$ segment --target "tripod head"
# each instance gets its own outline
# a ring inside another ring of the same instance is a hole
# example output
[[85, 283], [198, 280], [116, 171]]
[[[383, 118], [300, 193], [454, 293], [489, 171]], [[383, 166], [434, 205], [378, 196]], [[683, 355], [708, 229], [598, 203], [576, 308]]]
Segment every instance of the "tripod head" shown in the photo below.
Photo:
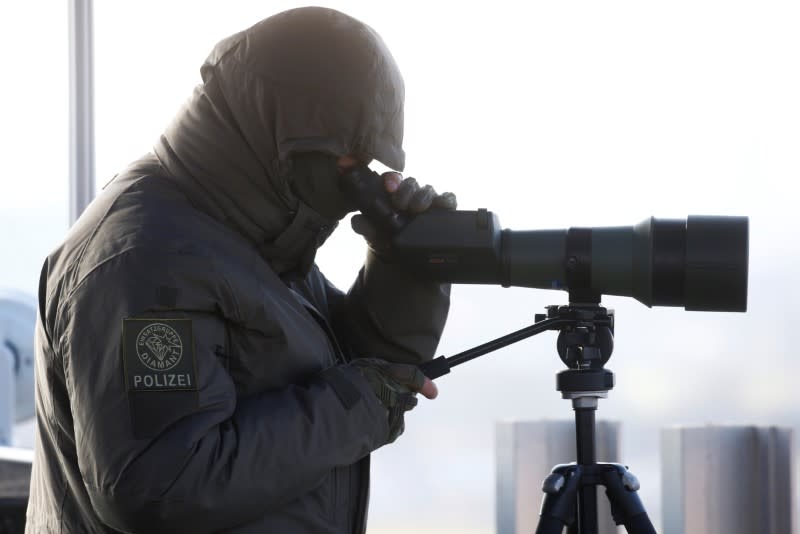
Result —
[[613, 351], [614, 312], [603, 307], [598, 304], [571, 304], [566, 306], [552, 305], [547, 307], [547, 314], [538, 314], [534, 317], [537, 322], [555, 318], [564, 320], [564, 324], [559, 327], [560, 332], [557, 341], [557, 351], [562, 361], [571, 369], [600, 369], [607, 362]]
[[600, 391], [607, 391], [613, 388], [613, 373], [602, 368], [610, 357], [613, 349], [614, 312], [594, 303], [580, 303], [582, 304], [552, 305], [547, 307], [547, 314], [536, 314], [534, 324], [450, 357], [441, 356], [419, 366], [429, 378], [434, 379], [449, 373], [452, 367], [499, 349], [547, 330], [558, 330], [557, 349], [561, 359], [569, 369], [559, 374], [558, 390], [563, 392]]
[[557, 340], [557, 350], [561, 359], [569, 369], [558, 373], [556, 389], [561, 392], [564, 399], [581, 399], [580, 403], [584, 404], [592, 399], [605, 398], [614, 385], [614, 374], [603, 367], [613, 353], [614, 312], [596, 304], [591, 304], [572, 304], [565, 306], [547, 306], [548, 315], [541, 314], [536, 316], [536, 322], [542, 322], [551, 319], [560, 319], [559, 334]]

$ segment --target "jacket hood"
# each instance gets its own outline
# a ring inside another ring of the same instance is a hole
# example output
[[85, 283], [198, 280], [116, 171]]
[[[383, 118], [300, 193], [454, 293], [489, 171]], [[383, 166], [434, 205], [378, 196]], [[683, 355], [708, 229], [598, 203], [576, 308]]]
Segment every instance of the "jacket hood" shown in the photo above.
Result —
[[319, 234], [329, 231], [330, 222], [303, 204], [292, 191], [289, 181], [290, 157], [296, 153], [314, 151], [338, 156], [354, 154], [367, 159], [375, 159], [398, 171], [404, 168], [404, 153], [402, 149], [404, 85], [397, 65], [379, 35], [367, 25], [335, 10], [314, 7], [290, 10], [271, 17], [218, 43], [201, 68], [202, 80], [156, 144], [154, 151], [169, 175], [176, 180], [199, 207], [239, 231], [264, 250], [266, 257], [282, 257], [282, 263], [319, 240]]

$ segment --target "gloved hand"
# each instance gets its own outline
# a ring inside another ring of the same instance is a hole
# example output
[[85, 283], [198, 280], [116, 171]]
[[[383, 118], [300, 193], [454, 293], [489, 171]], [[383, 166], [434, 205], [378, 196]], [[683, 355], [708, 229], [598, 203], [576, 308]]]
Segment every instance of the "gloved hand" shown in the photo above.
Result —
[[431, 185], [420, 186], [415, 178], [411, 177], [403, 179], [401, 174], [396, 172], [389, 172], [383, 174], [385, 189], [391, 193], [392, 203], [396, 210], [403, 212], [418, 213], [425, 211], [431, 207], [435, 207], [447, 209], [456, 209], [457, 203], [455, 195], [451, 191], [438, 195]]
[[377, 358], [359, 358], [352, 361], [349, 365], [356, 367], [371, 385], [376, 395], [387, 410], [388, 421], [390, 430], [387, 443], [392, 443], [404, 432], [404, 413], [414, 408], [417, 404], [416, 392], [422, 392], [427, 398], [435, 398], [438, 392], [435, 386], [416, 365], [391, 363]]
[[[411, 177], [404, 179], [400, 173], [394, 172], [387, 172], [382, 175], [386, 191], [390, 193], [393, 207], [399, 212], [404, 212], [416, 214], [426, 211], [431, 208], [439, 208], [453, 210], [457, 209], [457, 200], [455, 194], [448, 192], [438, 195], [431, 185], [420, 186], [415, 178]], [[375, 243], [378, 236], [378, 231], [362, 214], [355, 214], [351, 220], [351, 226], [355, 232], [365, 237], [368, 242]]]

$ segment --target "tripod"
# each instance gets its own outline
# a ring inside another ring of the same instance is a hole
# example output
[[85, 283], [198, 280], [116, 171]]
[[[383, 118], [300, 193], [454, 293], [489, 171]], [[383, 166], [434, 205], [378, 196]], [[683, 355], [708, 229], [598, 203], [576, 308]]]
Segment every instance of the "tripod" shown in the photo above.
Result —
[[629, 534], [656, 534], [637, 492], [639, 488], [638, 480], [621, 464], [596, 462], [595, 415], [599, 398], [605, 398], [614, 385], [614, 374], [603, 367], [613, 352], [614, 313], [594, 303], [563, 306], [547, 306], [548, 314], [537, 314], [535, 324], [451, 357], [439, 357], [421, 366], [424, 373], [432, 379], [448, 373], [452, 367], [547, 330], [558, 330], [557, 351], [568, 369], [557, 374], [557, 388], [564, 398], [572, 401], [575, 417], [577, 463], [556, 465], [543, 484], [544, 495], [536, 534], [561, 534], [567, 526], [569, 534], [596, 534], [598, 530], [596, 486], [605, 486], [614, 520], [617, 525], [624, 525]]
[[567, 319], [571, 324], [560, 329], [557, 345], [559, 355], [569, 369], [558, 373], [556, 390], [561, 391], [563, 398], [571, 400], [575, 414], [577, 463], [557, 465], [543, 483], [544, 498], [536, 534], [561, 534], [565, 526], [569, 527], [569, 534], [597, 534], [597, 516], [596, 485], [605, 486], [615, 524], [623, 524], [629, 534], [656, 534], [638, 495], [639, 482], [622, 464], [596, 463], [595, 416], [599, 398], [605, 398], [614, 385], [614, 374], [603, 367], [613, 351], [613, 313], [597, 305], [582, 306], [548, 307], [548, 318], [536, 316], [541, 323], [558, 318]]

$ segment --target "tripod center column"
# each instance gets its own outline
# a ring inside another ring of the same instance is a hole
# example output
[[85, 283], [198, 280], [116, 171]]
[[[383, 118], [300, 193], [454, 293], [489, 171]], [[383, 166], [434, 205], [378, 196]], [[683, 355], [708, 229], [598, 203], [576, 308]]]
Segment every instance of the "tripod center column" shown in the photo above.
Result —
[[597, 397], [591, 396], [572, 398], [573, 407], [575, 412], [576, 443], [577, 457], [577, 463], [581, 465], [592, 465], [596, 463], [596, 457], [595, 444], [596, 440], [595, 431], [595, 416], [598, 403]]

